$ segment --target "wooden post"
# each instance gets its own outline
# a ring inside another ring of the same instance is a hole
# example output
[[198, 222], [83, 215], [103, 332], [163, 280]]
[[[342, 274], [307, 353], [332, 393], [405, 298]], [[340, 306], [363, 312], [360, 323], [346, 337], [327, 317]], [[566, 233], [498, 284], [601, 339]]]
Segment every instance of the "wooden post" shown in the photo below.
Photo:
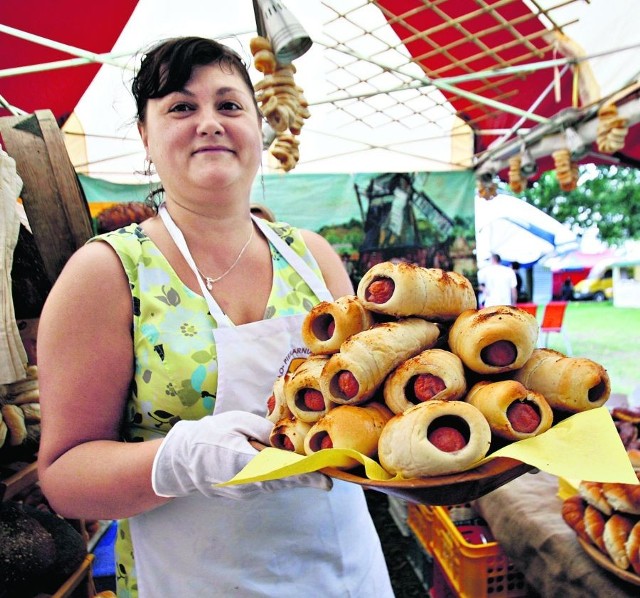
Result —
[[22, 199], [36, 245], [42, 259], [47, 276], [53, 285], [69, 257], [93, 235], [89, 208], [65, 147], [62, 134], [51, 110], [40, 110], [31, 115], [4, 117], [0, 118], [0, 134], [5, 150], [16, 162], [16, 169], [23, 182]]

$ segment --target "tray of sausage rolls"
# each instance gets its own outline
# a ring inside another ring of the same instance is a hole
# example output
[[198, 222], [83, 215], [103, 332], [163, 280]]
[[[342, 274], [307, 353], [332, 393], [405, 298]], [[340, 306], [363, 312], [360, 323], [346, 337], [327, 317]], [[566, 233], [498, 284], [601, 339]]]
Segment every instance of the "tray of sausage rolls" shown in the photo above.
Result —
[[370, 269], [360, 281], [356, 294], [316, 305], [305, 318], [301, 333], [310, 355], [296, 370], [279, 377], [267, 402], [267, 417], [275, 423], [270, 439], [272, 447], [308, 456], [330, 448], [352, 449], [378, 462], [390, 479], [372, 479], [364, 474], [360, 461], [322, 470], [331, 476], [413, 501], [431, 504], [456, 504], [477, 498], [532, 469], [530, 465], [508, 457], [485, 458], [503, 446], [540, 435], [568, 416], [604, 405], [610, 394], [610, 383], [606, 370], [598, 363], [537, 346], [539, 326], [535, 317], [513, 306], [478, 307], [471, 281], [458, 273], [404, 263], [383, 262]]

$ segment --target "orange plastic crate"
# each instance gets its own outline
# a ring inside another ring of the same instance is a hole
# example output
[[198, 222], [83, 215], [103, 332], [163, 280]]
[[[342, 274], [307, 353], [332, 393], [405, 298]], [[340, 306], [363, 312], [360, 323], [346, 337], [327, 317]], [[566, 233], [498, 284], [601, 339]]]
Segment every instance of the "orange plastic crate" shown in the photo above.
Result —
[[460, 598], [510, 598], [527, 597], [528, 588], [523, 575], [515, 567], [503, 551], [498, 542], [490, 542], [486, 544], [472, 544], [466, 541], [449, 516], [449, 507], [432, 506], [410, 504], [408, 508], [408, 525], [423, 546], [433, 557], [444, 573], [450, 585]]

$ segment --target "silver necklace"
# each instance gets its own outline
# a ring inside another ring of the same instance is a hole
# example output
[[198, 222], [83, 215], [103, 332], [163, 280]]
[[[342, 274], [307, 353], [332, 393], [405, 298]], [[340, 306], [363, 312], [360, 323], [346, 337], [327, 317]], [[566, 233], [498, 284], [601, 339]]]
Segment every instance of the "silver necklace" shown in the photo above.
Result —
[[195, 266], [197, 271], [202, 278], [205, 283], [208, 290], [211, 291], [213, 288], [213, 284], [221, 280], [226, 276], [233, 270], [240, 260], [248, 247], [253, 237], [254, 233], [254, 226], [252, 221], [252, 226], [250, 235], [237, 257], [230, 267], [221, 275], [215, 278], [207, 276], [201, 272], [197, 265]]

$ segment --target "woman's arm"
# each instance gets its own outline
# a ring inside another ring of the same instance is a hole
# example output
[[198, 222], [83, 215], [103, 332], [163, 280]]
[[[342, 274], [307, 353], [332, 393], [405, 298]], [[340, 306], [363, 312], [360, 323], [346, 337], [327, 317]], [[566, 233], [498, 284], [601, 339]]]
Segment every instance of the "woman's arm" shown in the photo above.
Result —
[[320, 235], [314, 232], [307, 230], [301, 230], [302, 235], [307, 246], [318, 263], [328, 288], [332, 295], [336, 299], [342, 296], [354, 294], [354, 289], [348, 274], [339, 256], [330, 244]]
[[71, 257], [49, 295], [40, 318], [37, 349], [42, 420], [42, 434], [38, 458], [39, 476], [43, 490], [54, 510], [66, 517], [97, 519], [116, 519], [136, 514], [167, 502], [155, 495], [151, 487], [151, 466], [160, 441], [125, 443], [120, 441], [120, 428], [133, 372], [134, 362], [132, 338], [132, 304], [128, 281], [117, 255], [106, 243], [96, 242], [84, 246]]

